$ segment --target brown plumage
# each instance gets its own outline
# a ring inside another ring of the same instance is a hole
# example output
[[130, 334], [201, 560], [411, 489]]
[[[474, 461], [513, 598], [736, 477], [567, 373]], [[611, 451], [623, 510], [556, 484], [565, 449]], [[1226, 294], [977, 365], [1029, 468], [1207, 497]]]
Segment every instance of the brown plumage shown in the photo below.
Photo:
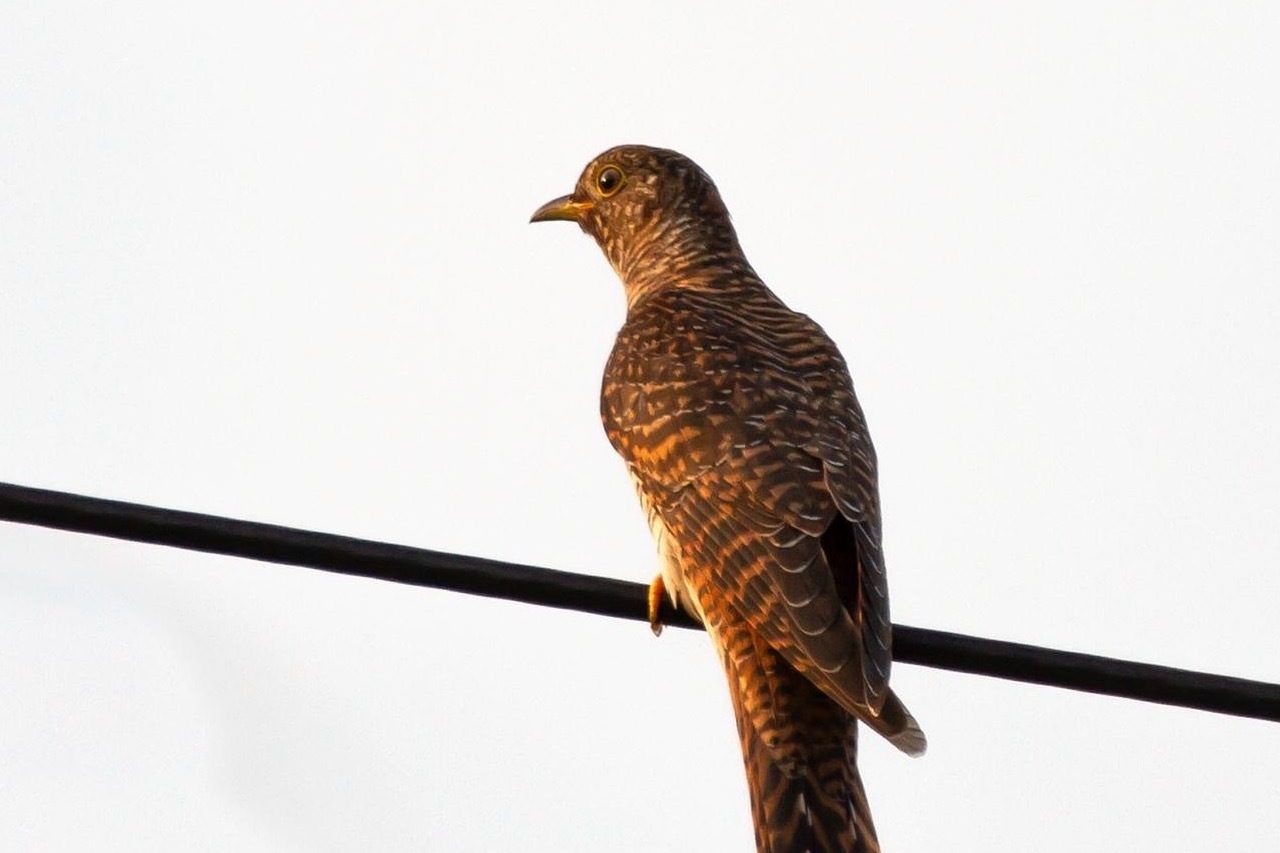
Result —
[[587, 165], [573, 193], [540, 207], [532, 220], [570, 219], [595, 238], [624, 284], [628, 313], [604, 372], [601, 412], [608, 439], [626, 462], [657, 542], [663, 569], [653, 585], [705, 624], [725, 668], [741, 737], [759, 853], [846, 853], [879, 849], [856, 763], [856, 720], [860, 720], [908, 753], [922, 754], [926, 743], [920, 728], [889, 687], [891, 632], [883, 557], [875, 453], [844, 361], [831, 339], [809, 317], [789, 310], [761, 281], [746, 260], [718, 191], [699, 166], [673, 150], [623, 145], [605, 152]]

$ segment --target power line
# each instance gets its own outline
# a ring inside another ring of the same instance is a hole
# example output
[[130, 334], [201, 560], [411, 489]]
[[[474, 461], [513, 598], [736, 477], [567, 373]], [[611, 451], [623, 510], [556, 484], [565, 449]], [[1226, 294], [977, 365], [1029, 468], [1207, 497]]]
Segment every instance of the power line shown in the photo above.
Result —
[[[241, 520], [0, 483], [0, 520], [310, 568], [647, 622], [646, 587], [636, 583]], [[894, 658], [900, 662], [1280, 722], [1280, 685], [906, 626], [894, 626]], [[665, 607], [663, 624], [689, 628], [699, 627], [690, 617]]]

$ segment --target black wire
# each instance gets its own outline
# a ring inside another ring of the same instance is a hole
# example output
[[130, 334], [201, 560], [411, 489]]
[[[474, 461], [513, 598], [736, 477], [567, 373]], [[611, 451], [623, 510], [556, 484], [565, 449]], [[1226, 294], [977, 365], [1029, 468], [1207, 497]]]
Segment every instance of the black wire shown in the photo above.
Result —
[[[0, 483], [0, 520], [279, 563], [636, 620], [647, 620], [646, 587], [641, 584], [247, 521]], [[896, 661], [1265, 720], [1280, 721], [1280, 685], [911, 627], [894, 626], [894, 655]], [[662, 616], [666, 625], [696, 628], [694, 620], [667, 607]]]

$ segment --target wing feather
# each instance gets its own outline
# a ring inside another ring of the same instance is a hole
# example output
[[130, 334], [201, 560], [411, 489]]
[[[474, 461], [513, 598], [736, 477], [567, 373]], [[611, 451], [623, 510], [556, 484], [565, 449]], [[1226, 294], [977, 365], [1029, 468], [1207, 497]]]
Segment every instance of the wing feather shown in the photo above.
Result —
[[723, 597], [767, 645], [844, 708], [913, 750], [924, 745], [917, 726], [888, 689], [891, 631], [882, 552], [875, 456], [844, 360], [817, 323], [786, 308], [769, 294], [728, 306], [714, 294], [674, 289], [654, 297], [624, 325], [607, 369], [602, 396], [602, 416], [612, 444], [627, 461], [651, 505], [681, 546], [686, 581], [699, 598]]

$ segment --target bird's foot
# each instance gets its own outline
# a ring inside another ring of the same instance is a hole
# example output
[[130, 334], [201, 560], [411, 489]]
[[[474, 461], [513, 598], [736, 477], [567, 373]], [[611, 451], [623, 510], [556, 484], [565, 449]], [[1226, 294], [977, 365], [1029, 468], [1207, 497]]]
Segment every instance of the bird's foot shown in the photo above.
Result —
[[648, 609], [648, 617], [651, 629], [655, 636], [661, 636], [663, 625], [660, 618], [660, 612], [663, 599], [665, 595], [665, 587], [662, 575], [658, 573], [649, 586], [647, 599]]

